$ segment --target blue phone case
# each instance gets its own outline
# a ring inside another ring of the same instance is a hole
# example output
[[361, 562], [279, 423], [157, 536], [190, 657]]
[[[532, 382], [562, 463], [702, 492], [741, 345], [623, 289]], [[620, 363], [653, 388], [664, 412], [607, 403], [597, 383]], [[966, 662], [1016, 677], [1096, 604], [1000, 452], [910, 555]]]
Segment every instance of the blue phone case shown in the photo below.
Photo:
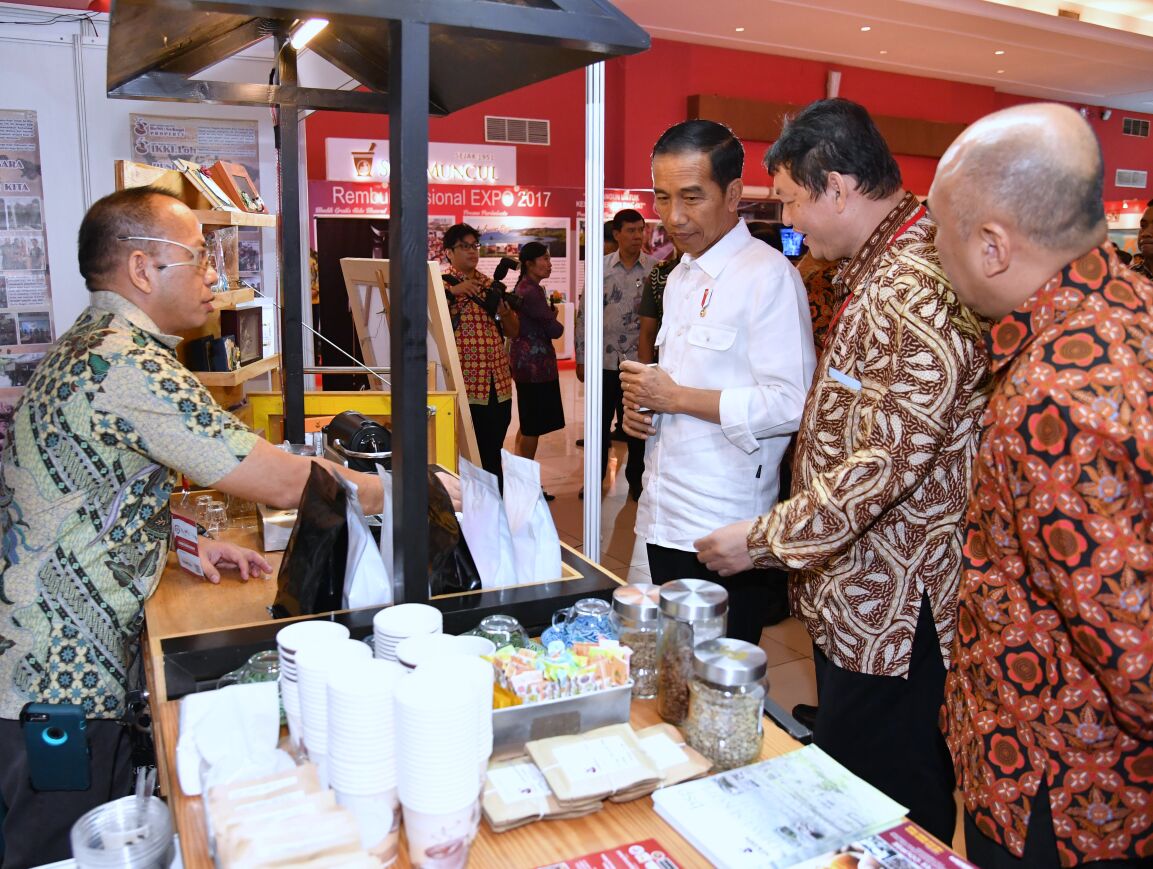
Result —
[[60, 704], [28, 703], [21, 711], [20, 722], [24, 735], [30, 781], [33, 789], [39, 791], [86, 791], [91, 785], [90, 762], [90, 751], [87, 738], [86, 721], [82, 707], [72, 704]]

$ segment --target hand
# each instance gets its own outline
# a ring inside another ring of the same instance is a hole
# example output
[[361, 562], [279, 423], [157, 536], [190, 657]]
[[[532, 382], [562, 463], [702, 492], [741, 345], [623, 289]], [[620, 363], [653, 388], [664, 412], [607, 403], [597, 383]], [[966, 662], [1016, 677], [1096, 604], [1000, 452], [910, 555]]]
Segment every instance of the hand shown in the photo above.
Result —
[[630, 407], [626, 403], [622, 421], [622, 425], [626, 433], [633, 437], [645, 440], [650, 436], [656, 434], [656, 429], [653, 423], [653, 415], [646, 413], [642, 413]]
[[272, 567], [258, 552], [230, 543], [201, 537], [198, 541], [199, 555], [205, 579], [214, 584], [220, 583], [220, 568], [239, 569], [242, 580], [246, 581], [255, 576], [266, 578], [271, 575]]
[[722, 576], [729, 576], [752, 569], [754, 565], [748, 549], [747, 539], [754, 520], [747, 520], [725, 526], [694, 542], [694, 546], [698, 551], [698, 560], [710, 570], [717, 572]]
[[458, 478], [446, 472], [441, 471], [437, 471], [436, 476], [444, 486], [449, 495], [453, 505], [453, 509], [459, 513], [462, 509], [462, 498], [460, 482]]
[[458, 299], [463, 297], [476, 295], [480, 293], [481, 289], [478, 283], [470, 279], [465, 279], [454, 285], [449, 288], [450, 292]]
[[678, 386], [668, 373], [659, 367], [627, 360], [621, 362], [620, 378], [623, 389], [623, 399], [626, 410], [631, 407], [636, 410], [643, 408], [650, 413], [677, 413], [677, 396]]
[[585, 366], [581, 363], [577, 363], [575, 367], [576, 371], [576, 376], [579, 382], [583, 383], [585, 379]]

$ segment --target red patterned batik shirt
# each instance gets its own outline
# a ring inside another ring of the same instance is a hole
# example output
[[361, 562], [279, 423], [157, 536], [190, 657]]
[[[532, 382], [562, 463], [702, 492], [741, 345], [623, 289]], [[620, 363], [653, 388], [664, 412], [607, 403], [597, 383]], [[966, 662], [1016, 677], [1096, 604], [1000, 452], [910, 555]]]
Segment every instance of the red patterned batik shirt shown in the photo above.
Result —
[[1150, 677], [1153, 652], [1150, 599], [1153, 571], [1153, 286], [1120, 264], [1109, 245], [1071, 263], [1024, 304], [993, 326], [990, 337], [995, 382], [976, 461], [964, 555], [956, 647], [946, 685], [944, 728], [968, 811], [981, 831], [1019, 857], [1023, 852], [1033, 797], [1046, 784], [1062, 865], [1153, 855], [1153, 702]]
[[[504, 339], [493, 318], [473, 299], [454, 299], [448, 304], [470, 404], [488, 405], [490, 394], [490, 384], [495, 386], [496, 395], [499, 401], [511, 400], [512, 384], [509, 361]], [[477, 271], [470, 278], [486, 290], [490, 285], [492, 280]], [[450, 267], [445, 274], [465, 280], [466, 275]]]

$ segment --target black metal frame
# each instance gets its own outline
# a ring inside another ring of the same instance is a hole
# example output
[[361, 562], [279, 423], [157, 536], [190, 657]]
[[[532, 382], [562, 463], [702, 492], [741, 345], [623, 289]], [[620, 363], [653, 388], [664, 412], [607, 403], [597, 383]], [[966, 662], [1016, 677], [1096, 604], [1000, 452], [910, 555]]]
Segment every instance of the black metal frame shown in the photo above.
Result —
[[[646, 50], [649, 36], [605, 0], [277, 0], [255, 4], [241, 0], [113, 0], [109, 40], [108, 93], [110, 97], [270, 106], [278, 108], [281, 162], [279, 251], [282, 277], [282, 331], [286, 437], [294, 443], [303, 440], [303, 342], [300, 291], [303, 269], [298, 221], [300, 196], [298, 123], [301, 109], [389, 112], [391, 124], [392, 229], [389, 247], [395, 291], [390, 335], [393, 400], [395, 570], [405, 577], [406, 600], [427, 600], [427, 527], [418, 521], [402, 527], [402, 516], [427, 516], [426, 367], [426, 272], [428, 115], [448, 113], [480, 100], [611, 57]], [[308, 18], [327, 18], [330, 25], [312, 41], [309, 48], [369, 88], [369, 92], [302, 88], [296, 76], [296, 52], [286, 41], [294, 21]], [[193, 76], [270, 35], [276, 40], [278, 83], [265, 85], [193, 80]]]

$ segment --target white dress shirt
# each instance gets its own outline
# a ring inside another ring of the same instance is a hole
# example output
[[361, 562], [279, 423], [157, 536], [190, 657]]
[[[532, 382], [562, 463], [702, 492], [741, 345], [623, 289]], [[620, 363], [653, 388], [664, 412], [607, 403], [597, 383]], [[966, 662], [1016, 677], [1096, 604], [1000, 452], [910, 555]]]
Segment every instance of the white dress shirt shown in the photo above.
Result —
[[769, 511], [777, 500], [780, 462], [798, 426], [815, 365], [808, 300], [798, 272], [781, 253], [752, 237], [742, 220], [699, 258], [686, 253], [669, 277], [665, 290], [663, 321], [656, 340], [661, 366], [681, 386], [720, 391], [720, 425], [685, 414], [653, 414], [657, 432], [647, 440], [645, 476], [635, 529], [648, 543], [691, 552], [693, 541], [728, 523], [754, 518]]

